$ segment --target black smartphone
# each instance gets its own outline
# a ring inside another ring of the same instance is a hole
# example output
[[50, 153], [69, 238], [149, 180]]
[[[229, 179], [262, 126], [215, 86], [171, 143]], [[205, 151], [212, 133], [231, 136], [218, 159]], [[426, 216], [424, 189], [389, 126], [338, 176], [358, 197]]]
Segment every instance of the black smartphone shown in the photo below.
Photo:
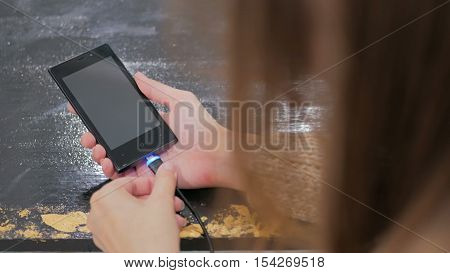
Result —
[[164, 121], [150, 101], [142, 94], [133, 78], [123, 64], [112, 50], [109, 45], [105, 44], [49, 69], [50, 74], [73, 107], [88, 129], [102, 146], [106, 149], [107, 155], [112, 161], [116, 171], [121, 172], [134, 165], [141, 159], [151, 153], [160, 153], [178, 141], [176, 136]]

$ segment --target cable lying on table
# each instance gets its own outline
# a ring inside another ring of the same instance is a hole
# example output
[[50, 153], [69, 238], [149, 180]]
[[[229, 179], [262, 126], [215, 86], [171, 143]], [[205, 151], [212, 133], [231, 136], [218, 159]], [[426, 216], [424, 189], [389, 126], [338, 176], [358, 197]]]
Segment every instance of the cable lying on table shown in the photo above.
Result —
[[[214, 252], [214, 248], [210, 237], [205, 225], [204, 224], [200, 216], [187, 199], [178, 187], [176, 187], [176, 193], [175, 195], [181, 199], [185, 204], [186, 206], [191, 212], [200, 226], [201, 226], [204, 236], [205, 240], [206, 239], [211, 253]], [[156, 174], [156, 173], [158, 169], [163, 163], [162, 159], [157, 155], [152, 154], [146, 157], [147, 162], [146, 163], [148, 167], [152, 170], [152, 172]]]

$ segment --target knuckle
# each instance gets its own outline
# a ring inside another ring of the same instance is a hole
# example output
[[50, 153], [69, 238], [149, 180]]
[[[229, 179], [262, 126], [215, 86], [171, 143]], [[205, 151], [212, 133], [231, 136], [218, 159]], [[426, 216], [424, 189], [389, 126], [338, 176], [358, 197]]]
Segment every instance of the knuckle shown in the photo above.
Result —
[[102, 194], [101, 196], [100, 191], [101, 190], [97, 191], [92, 195], [90, 199], [90, 204], [92, 210], [92, 208], [96, 208], [101, 204], [100, 200], [101, 202]]
[[156, 193], [155, 193], [152, 199], [155, 203], [160, 204], [164, 204], [165, 200], [167, 199], [164, 193], [160, 192]]
[[191, 92], [189, 91], [181, 91], [184, 97], [189, 100], [194, 100], [198, 98]]

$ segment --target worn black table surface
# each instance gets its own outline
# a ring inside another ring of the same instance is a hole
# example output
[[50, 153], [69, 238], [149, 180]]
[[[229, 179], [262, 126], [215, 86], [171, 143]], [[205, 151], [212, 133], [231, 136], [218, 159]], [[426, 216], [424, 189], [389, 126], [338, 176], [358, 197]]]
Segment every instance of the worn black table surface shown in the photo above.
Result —
[[[151, 0], [122, 1], [100, 0], [78, 1], [39, 0], [31, 1], [0, 0], [0, 7], [0, 224], [14, 223], [14, 229], [0, 234], [0, 250], [87, 251], [94, 249], [87, 233], [75, 232], [68, 238], [60, 241], [50, 240], [52, 229], [42, 223], [39, 213], [65, 213], [73, 211], [88, 211], [88, 202], [83, 195], [87, 190], [105, 180], [100, 168], [91, 160], [89, 152], [80, 146], [79, 138], [86, 129], [77, 117], [65, 111], [66, 100], [47, 73], [48, 68], [103, 43], [109, 43], [131, 72], [141, 71], [151, 77], [181, 89], [193, 91], [206, 106], [225, 97], [224, 62], [221, 45], [224, 30], [223, 11], [216, 9], [188, 9], [191, 16], [185, 16], [183, 7], [168, 10], [165, 1]], [[244, 203], [243, 198], [238, 194], [230, 191], [205, 189], [187, 193], [204, 216], [209, 216], [232, 203]], [[38, 229], [42, 241], [30, 240], [22, 241], [26, 236], [15, 231], [23, 229], [28, 225]], [[203, 240], [182, 241], [184, 249], [202, 249]], [[207, 22], [194, 22], [195, 12], [207, 14]], [[211, 203], [215, 193], [226, 197], [222, 203]], [[24, 209], [29, 209], [32, 213], [25, 218], [17, 215]], [[203, 26], [201, 35], [195, 31], [199, 23]], [[229, 239], [217, 243], [225, 248]], [[242, 249], [249, 239], [240, 239]], [[178, 5], [185, 5], [185, 1], [171, 1]]]

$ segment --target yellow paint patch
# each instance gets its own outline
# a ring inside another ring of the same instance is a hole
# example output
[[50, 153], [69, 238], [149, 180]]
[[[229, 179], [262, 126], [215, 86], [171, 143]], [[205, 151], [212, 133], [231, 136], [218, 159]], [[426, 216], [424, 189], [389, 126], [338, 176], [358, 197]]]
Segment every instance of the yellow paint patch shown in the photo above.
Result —
[[55, 233], [57, 234], [53, 234], [52, 237], [54, 239], [66, 239], [70, 237], [70, 234], [64, 233]]
[[17, 234], [22, 237], [28, 239], [34, 239], [41, 238], [42, 236], [42, 234], [38, 231], [36, 226], [35, 225], [31, 225], [27, 227], [25, 228], [27, 229], [17, 231]]
[[90, 233], [90, 231], [85, 224], [84, 226], [82, 226], [78, 227], [78, 231], [81, 232], [86, 233]]
[[179, 234], [180, 238], [197, 238], [202, 236], [203, 232], [200, 225], [198, 224], [190, 224], [182, 229]]
[[66, 232], [75, 232], [79, 226], [86, 225], [87, 219], [87, 214], [80, 211], [72, 212], [65, 214], [45, 214], [41, 215], [42, 221], [49, 226], [59, 231]]
[[[206, 227], [211, 237], [218, 238], [231, 237], [236, 238], [245, 236], [254, 237], [268, 237], [276, 235], [276, 232], [261, 225], [257, 219], [256, 215], [251, 213], [248, 207], [244, 205], [232, 205], [221, 213], [217, 213], [209, 222]], [[203, 232], [199, 224], [190, 224], [182, 229], [180, 233], [180, 238], [197, 238], [202, 236]], [[209, 219], [204, 216], [200, 218], [204, 222]]]
[[246, 236], [257, 237], [268, 237], [273, 236], [275, 232], [264, 227], [260, 224], [257, 220], [256, 214], [251, 213], [247, 206], [243, 205], [231, 205], [229, 209], [222, 213], [215, 215], [214, 219], [207, 224], [207, 229], [210, 236], [215, 238], [228, 237], [234, 237], [234, 238]]
[[27, 218], [30, 214], [31, 213], [30, 210], [26, 209], [21, 210], [19, 213], [18, 211], [18, 215], [22, 218]]
[[6, 221], [6, 222], [0, 225], [0, 234], [3, 233], [8, 232], [15, 228], [15, 225], [13, 224], [8, 224], [9, 221]]

